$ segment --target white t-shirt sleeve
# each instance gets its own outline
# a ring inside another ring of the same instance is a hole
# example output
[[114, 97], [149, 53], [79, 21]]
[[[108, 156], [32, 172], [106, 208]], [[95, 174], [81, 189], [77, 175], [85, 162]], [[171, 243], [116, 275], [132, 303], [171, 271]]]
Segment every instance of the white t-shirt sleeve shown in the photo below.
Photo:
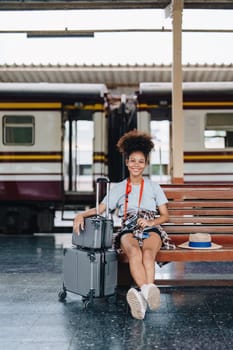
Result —
[[[110, 212], [111, 212], [118, 208], [124, 200], [125, 198], [125, 194], [126, 180], [123, 180], [123, 181], [113, 185], [114, 186], [110, 189], [109, 198], [109, 208]], [[101, 202], [107, 205], [107, 197], [105, 196]]]

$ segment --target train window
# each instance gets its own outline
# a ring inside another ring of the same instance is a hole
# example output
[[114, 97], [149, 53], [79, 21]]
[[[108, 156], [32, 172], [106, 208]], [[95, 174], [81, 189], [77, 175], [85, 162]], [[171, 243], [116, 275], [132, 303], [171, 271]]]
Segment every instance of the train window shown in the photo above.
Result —
[[35, 126], [34, 116], [17, 115], [7, 115], [3, 116], [3, 143], [6, 145], [32, 145], [34, 144]]
[[221, 113], [207, 113], [205, 123], [205, 131], [204, 135], [205, 141], [205, 147], [208, 148], [225, 148], [232, 147], [232, 142], [233, 120], [233, 113], [225, 113], [219, 112]]
[[92, 175], [92, 166], [88, 164], [80, 164], [79, 167], [79, 171], [80, 175], [90, 175], [88, 176]]
[[209, 130], [205, 130], [205, 147], [208, 148], [225, 148], [225, 140], [226, 132], [224, 131]]

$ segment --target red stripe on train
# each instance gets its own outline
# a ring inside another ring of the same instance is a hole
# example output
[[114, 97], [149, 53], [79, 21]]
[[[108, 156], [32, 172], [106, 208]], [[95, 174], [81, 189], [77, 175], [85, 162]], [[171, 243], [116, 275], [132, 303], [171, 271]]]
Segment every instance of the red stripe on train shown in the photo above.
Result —
[[63, 196], [62, 181], [2, 181], [0, 184], [0, 201], [25, 201], [29, 200], [30, 201], [34, 200], [41, 201], [58, 201], [62, 200]]

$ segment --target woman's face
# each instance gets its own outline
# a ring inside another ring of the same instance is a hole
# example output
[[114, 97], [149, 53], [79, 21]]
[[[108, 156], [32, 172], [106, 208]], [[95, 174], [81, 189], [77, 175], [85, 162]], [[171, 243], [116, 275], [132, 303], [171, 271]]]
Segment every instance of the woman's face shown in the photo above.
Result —
[[139, 152], [135, 152], [131, 153], [129, 157], [126, 161], [126, 165], [128, 168], [130, 175], [135, 176], [141, 176], [147, 164], [147, 162], [145, 156], [142, 152], [138, 151]]

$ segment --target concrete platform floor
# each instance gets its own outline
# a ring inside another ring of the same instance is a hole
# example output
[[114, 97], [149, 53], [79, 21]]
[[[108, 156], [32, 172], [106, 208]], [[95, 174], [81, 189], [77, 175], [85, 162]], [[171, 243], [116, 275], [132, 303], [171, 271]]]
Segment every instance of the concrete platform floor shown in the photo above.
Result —
[[[0, 236], [0, 349], [7, 350], [85, 350], [89, 349], [102, 350], [148, 350], [152, 349], [167, 350], [233, 350], [233, 290], [231, 286], [210, 287], [190, 286], [192, 287], [161, 286], [161, 306], [156, 312], [148, 312], [144, 321], [135, 320], [131, 316], [125, 298], [125, 291], [121, 290], [116, 303], [112, 300], [108, 302], [98, 302], [84, 310], [80, 296], [69, 292], [64, 303], [58, 301], [58, 293], [61, 288], [63, 280], [62, 270], [63, 264], [63, 243], [71, 238], [68, 235], [53, 235], [13, 236]], [[233, 279], [233, 268], [232, 263], [211, 263], [211, 265], [201, 264], [188, 264], [182, 271], [183, 278], [187, 276], [200, 278], [202, 273], [210, 279], [220, 277], [224, 274], [229, 278]], [[163, 267], [165, 274], [176, 273], [174, 266], [170, 264]]]

